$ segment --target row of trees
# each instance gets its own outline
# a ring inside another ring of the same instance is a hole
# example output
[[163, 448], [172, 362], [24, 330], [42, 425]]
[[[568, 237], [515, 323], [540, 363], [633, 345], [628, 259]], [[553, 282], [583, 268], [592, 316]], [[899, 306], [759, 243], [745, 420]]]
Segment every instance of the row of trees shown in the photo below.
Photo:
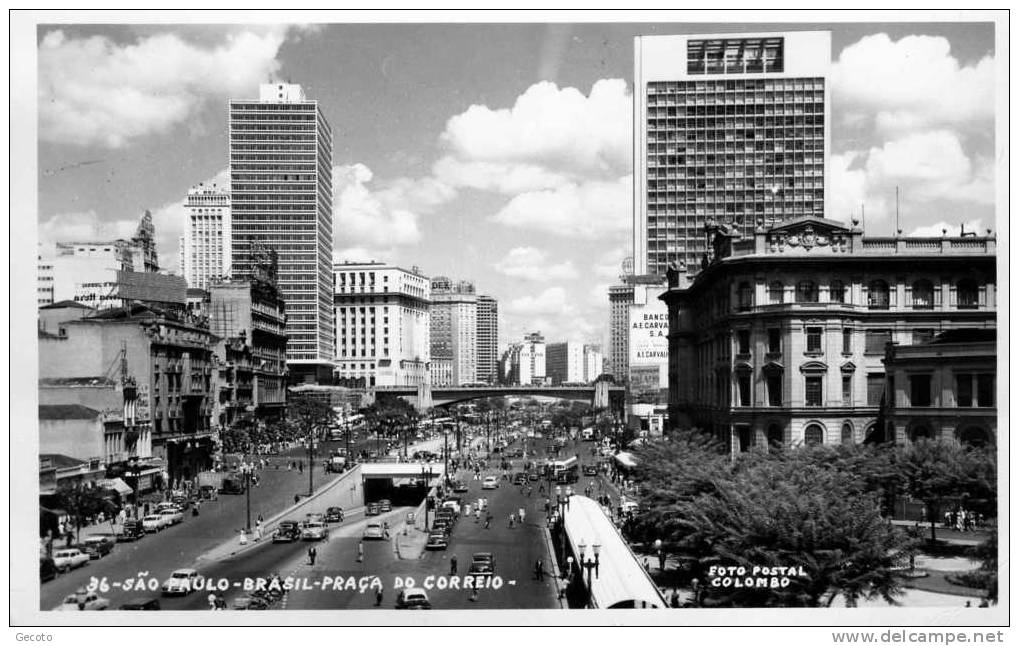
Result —
[[755, 566], [800, 566], [808, 575], [794, 578], [786, 588], [706, 588], [709, 603], [725, 606], [829, 606], [841, 593], [850, 605], [861, 599], [883, 598], [891, 603], [902, 589], [895, 569], [906, 564], [917, 542], [891, 525], [888, 518], [894, 496], [906, 495], [924, 502], [931, 518], [931, 541], [935, 540], [935, 520], [944, 500], [962, 497], [994, 503], [996, 468], [994, 451], [971, 449], [947, 442], [919, 441], [906, 446], [843, 445], [782, 452], [752, 452], [731, 460], [711, 438], [690, 433], [638, 449], [639, 469], [637, 475], [648, 511], [629, 527], [634, 539], [649, 542], [659, 539], [689, 565], [690, 575], [704, 579], [712, 566], [743, 566], [750, 574]]

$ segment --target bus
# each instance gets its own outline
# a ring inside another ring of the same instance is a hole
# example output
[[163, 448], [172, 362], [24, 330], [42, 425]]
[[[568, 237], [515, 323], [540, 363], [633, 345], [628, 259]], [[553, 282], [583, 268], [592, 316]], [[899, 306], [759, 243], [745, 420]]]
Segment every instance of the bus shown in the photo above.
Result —
[[559, 460], [549, 461], [546, 465], [546, 476], [550, 476], [557, 482], [563, 484], [570, 484], [578, 481], [579, 460], [574, 456], [563, 460]]
[[329, 436], [331, 440], [339, 440], [346, 439], [346, 433], [348, 429], [352, 432], [356, 432], [365, 428], [366, 422], [364, 415], [358, 414], [354, 414], [342, 419], [338, 424], [331, 427], [329, 431]]

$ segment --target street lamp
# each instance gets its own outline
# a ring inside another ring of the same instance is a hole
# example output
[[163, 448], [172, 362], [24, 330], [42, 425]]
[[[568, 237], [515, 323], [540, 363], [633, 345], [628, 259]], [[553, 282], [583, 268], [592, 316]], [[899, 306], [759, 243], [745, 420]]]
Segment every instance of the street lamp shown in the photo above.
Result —
[[658, 558], [659, 564], [659, 568], [660, 572], [664, 572], [665, 566], [666, 556], [663, 550], [663, 544], [661, 539], [657, 539], [654, 541], [654, 545]]
[[244, 476], [246, 499], [246, 529], [249, 533], [251, 530], [251, 513], [250, 498], [251, 484], [250, 482], [252, 465], [245, 463], [241, 467], [241, 472]]
[[314, 432], [309, 430], [309, 434], [307, 437], [307, 441], [309, 469], [309, 484], [308, 497], [312, 496], [313, 492], [313, 479], [314, 461], [315, 441]]
[[[580, 564], [587, 572], [587, 587], [588, 607], [591, 607], [592, 593], [592, 580], [591, 573], [594, 569], [596, 579], [598, 576], [598, 571], [600, 563], [599, 555], [600, 549], [600, 545], [596, 543], [590, 546], [586, 545], [582, 538], [578, 546]], [[591, 548], [589, 552], [588, 547]]]

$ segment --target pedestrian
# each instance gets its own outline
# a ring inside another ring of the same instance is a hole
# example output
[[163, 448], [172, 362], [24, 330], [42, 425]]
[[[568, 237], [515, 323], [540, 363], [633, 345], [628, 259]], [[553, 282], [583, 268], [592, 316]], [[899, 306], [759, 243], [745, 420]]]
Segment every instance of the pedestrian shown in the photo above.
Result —
[[219, 610], [217, 599], [215, 593], [210, 593], [207, 598], [207, 601], [209, 605], [209, 609], [213, 611]]
[[295, 494], [294, 497], [294, 502], [295, 506], [299, 501], [300, 499], [300, 495], [299, 494]]
[[357, 562], [359, 563], [363, 562], [364, 558], [364, 550], [363, 541], [359, 540], [357, 547]]
[[289, 461], [291, 462], [288, 462], [288, 471], [292, 471], [293, 469], [293, 461]]
[[[492, 518], [492, 516], [490, 512], [486, 514], [486, 518], [485, 522], [484, 529], [490, 529], [490, 525]], [[68, 534], [68, 546], [70, 546], [70, 534]]]
[[255, 525], [254, 535], [254, 539], [256, 542], [261, 540], [262, 536], [262, 525], [260, 521]]
[[674, 588], [671, 596], [670, 597], [670, 608], [680, 608], [680, 601], [678, 591], [679, 590]]
[[381, 606], [383, 599], [383, 591], [381, 582], [376, 590], [376, 607]]
[[239, 545], [243, 546], [247, 545], [248, 541], [246, 533], [244, 529], [241, 529], [239, 533]]
[[310, 565], [314, 566], [317, 555], [317, 549], [313, 546], [308, 549], [308, 553], [309, 561]]
[[481, 521], [480, 520], [480, 515], [481, 511], [479, 506], [475, 510], [475, 520], [476, 524]]
[[649, 561], [647, 557], [646, 556], [643, 560], [643, 565], [644, 569], [648, 572], [650, 572], [650, 566]]
[[543, 567], [543, 563], [541, 558], [537, 558], [535, 565], [535, 576], [538, 581], [543, 581], [543, 574], [544, 576]]
[[450, 557], [450, 575], [453, 576], [457, 574], [457, 558], [455, 554]]
[[298, 469], [299, 473], [303, 474], [303, 461], [300, 461], [298, 465]]
[[511, 513], [509, 517], [509, 527], [510, 529], [514, 528], [515, 521], [516, 519], [516, 515], [515, 513]]
[[518, 516], [520, 524], [523, 525], [525, 518], [525, 509], [523, 508], [519, 508], [518, 512]]
[[388, 521], [384, 521], [383, 526], [383, 528], [384, 538], [388, 540], [390, 537], [390, 529]]

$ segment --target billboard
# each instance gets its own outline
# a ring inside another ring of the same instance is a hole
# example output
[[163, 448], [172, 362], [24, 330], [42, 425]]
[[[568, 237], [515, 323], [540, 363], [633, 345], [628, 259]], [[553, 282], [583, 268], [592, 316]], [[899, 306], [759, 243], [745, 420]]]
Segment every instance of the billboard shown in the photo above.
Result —
[[638, 400], [657, 401], [668, 387], [668, 312], [666, 304], [657, 297], [665, 290], [659, 286], [639, 286], [635, 287], [634, 304], [630, 306], [629, 321], [629, 371], [631, 392]]

